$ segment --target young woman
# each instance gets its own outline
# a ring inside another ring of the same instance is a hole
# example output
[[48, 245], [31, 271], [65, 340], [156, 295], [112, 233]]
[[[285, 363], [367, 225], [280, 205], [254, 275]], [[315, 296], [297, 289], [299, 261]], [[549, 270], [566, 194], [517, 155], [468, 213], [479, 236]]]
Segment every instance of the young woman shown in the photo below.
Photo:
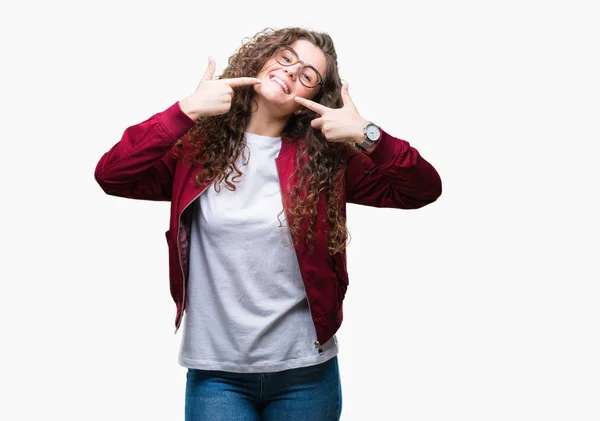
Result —
[[194, 93], [139, 124], [127, 128], [121, 140], [100, 159], [94, 176], [106, 194], [138, 199], [171, 201], [171, 217], [167, 236], [171, 293], [176, 305], [176, 329], [185, 320], [178, 363], [188, 368], [186, 388], [186, 420], [339, 420], [342, 400], [335, 334], [342, 323], [342, 303], [349, 283], [346, 265], [346, 203], [395, 208], [419, 208], [436, 200], [441, 195], [441, 181], [435, 169], [407, 142], [389, 134], [359, 114], [339, 76], [334, 45], [329, 35], [299, 28], [261, 31], [239, 48], [220, 77], [214, 78], [215, 64], [212, 60]]

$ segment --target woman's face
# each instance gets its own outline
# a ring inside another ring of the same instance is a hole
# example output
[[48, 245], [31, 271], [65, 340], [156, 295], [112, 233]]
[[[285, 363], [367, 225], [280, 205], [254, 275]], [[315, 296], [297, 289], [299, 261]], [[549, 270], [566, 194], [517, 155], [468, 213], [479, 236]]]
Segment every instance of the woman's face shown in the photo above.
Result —
[[[294, 99], [296, 96], [311, 99], [318, 93], [321, 86], [311, 88], [306, 86], [315, 84], [319, 81], [310, 81], [311, 72], [299, 75], [299, 71], [303, 65], [300, 61], [288, 66], [278, 62], [277, 58], [273, 55], [265, 64], [257, 76], [263, 82], [253, 86], [258, 95], [257, 99], [259, 103], [263, 102], [281, 115], [289, 115], [301, 107]], [[326, 58], [324, 53], [317, 47], [308, 41], [299, 39], [290, 45], [295, 55], [308, 66], [313, 66], [321, 77], [325, 77], [326, 65]], [[305, 84], [301, 83], [300, 78], [304, 80]]]

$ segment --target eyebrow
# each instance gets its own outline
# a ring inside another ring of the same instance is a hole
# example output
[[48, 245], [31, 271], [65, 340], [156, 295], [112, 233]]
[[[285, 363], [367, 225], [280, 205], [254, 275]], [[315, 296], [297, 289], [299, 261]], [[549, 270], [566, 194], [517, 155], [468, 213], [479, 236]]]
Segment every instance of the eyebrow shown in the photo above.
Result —
[[305, 65], [312, 67], [316, 69], [312, 64], [307, 63], [303, 60], [301, 60], [299, 55], [296, 50], [291, 47], [289, 45], [285, 47], [288, 48], [298, 57], [299, 61], [303, 63]]
[[296, 56], [300, 57], [299, 56], [295, 49], [294, 50], [291, 46], [287, 45], [286, 48], [288, 48], [293, 51], [296, 55]]

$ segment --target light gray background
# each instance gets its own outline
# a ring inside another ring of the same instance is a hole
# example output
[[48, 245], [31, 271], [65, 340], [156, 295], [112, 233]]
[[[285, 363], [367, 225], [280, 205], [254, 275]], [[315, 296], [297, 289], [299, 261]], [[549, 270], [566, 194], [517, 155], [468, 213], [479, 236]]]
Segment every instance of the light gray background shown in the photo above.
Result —
[[441, 172], [445, 190], [438, 202], [415, 212], [349, 206], [348, 223], [352, 238], [349, 248], [350, 287], [345, 304], [346, 318], [339, 334], [344, 403], [342, 420], [459, 420], [463, 421], [600, 420], [598, 216], [596, 153], [599, 137], [599, 18], [590, 1], [416, 2], [265, 2], [137, 1], [73, 2], [63, 1], [3, 4], [0, 11], [2, 182], [2, 250], [0, 305], [0, 420], [82, 420], [183, 419], [185, 372], [175, 361], [181, 335], [173, 336], [174, 306], [169, 295], [165, 232], [170, 205], [106, 197], [92, 178], [99, 157], [119, 140], [123, 130], [193, 92], [212, 54], [220, 72], [243, 39], [268, 26], [298, 25], [330, 33], [336, 42], [341, 73], [361, 114], [410, 142]]

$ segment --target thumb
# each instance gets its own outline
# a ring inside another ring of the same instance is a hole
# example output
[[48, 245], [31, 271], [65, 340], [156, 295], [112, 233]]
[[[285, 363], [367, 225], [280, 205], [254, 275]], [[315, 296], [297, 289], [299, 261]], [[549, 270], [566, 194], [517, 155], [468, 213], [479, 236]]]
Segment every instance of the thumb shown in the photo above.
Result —
[[354, 105], [351, 99], [349, 94], [348, 83], [344, 82], [342, 86], [341, 93], [342, 100], [344, 106], [352, 106]]
[[312, 128], [317, 130], [321, 130], [324, 124], [324, 120], [321, 118], [316, 118], [311, 121], [311, 126]]
[[206, 70], [202, 78], [202, 81], [212, 80], [213, 79], [216, 68], [215, 59], [214, 61], [213, 57], [209, 57], [208, 61], [208, 65]]

